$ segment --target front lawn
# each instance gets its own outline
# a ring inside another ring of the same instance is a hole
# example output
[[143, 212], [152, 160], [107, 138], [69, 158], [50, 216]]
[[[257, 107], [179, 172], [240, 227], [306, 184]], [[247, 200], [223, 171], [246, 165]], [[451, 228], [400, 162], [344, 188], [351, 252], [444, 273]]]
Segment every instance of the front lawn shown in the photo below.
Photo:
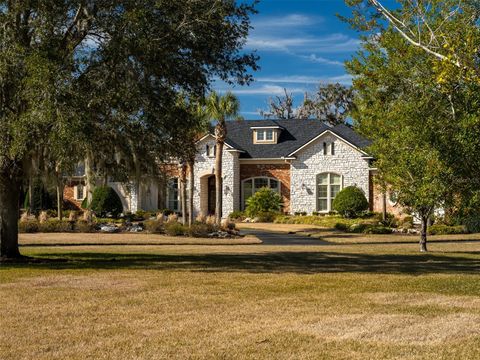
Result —
[[207, 246], [193, 245], [180, 246], [143, 244], [126, 246], [97, 244], [66, 246], [64, 238], [56, 247], [54, 240], [45, 245], [45, 239], [22, 239], [24, 254], [54, 261], [25, 264], [0, 264], [0, 304], [4, 310], [0, 319], [0, 359], [159, 359], [212, 358], [345, 359], [476, 359], [480, 358], [480, 242], [432, 243], [429, 254], [419, 254], [416, 244], [302, 246], [222, 245]]

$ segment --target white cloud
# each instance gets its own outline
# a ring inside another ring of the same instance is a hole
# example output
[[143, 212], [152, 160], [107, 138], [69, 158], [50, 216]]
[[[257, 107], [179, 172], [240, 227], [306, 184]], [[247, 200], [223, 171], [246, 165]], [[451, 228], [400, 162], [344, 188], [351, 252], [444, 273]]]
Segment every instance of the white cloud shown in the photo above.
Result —
[[273, 28], [298, 27], [304, 27], [318, 24], [323, 22], [324, 18], [320, 16], [312, 16], [301, 14], [291, 14], [284, 16], [280, 16], [258, 17], [253, 21], [252, 26], [255, 30], [269, 30]]
[[350, 85], [352, 80], [351, 75], [347, 74], [336, 76], [323, 77], [307, 76], [300, 75], [286, 76], [277, 76], [261, 77], [255, 78], [255, 82], [260, 83], [268, 83], [293, 84], [305, 84], [309, 85], [314, 84], [314, 85], [322, 83], [338, 83], [346, 85]]
[[303, 58], [312, 62], [317, 63], [331, 65], [339, 66], [343, 66], [344, 65], [342, 62], [338, 61], [330, 60], [326, 58], [318, 56], [314, 54], [310, 54], [312, 55], [304, 56], [300, 56]]
[[[234, 94], [243, 95], [284, 95], [284, 87], [276, 85], [270, 84], [266, 84], [268, 85], [263, 85], [259, 87], [249, 87], [237, 89], [230, 89]], [[303, 88], [290, 88], [286, 87], [288, 93], [293, 93], [291, 94], [299, 93], [303, 93], [307, 90]], [[225, 92], [227, 90], [218, 90], [221, 92]]]
[[305, 56], [306, 54], [323, 53], [335, 53], [350, 52], [356, 49], [359, 44], [359, 40], [340, 33], [331, 34], [327, 36], [318, 37], [308, 36], [290, 36], [280, 33], [273, 35], [254, 34], [248, 38], [246, 46], [248, 48], [263, 51], [274, 51]]

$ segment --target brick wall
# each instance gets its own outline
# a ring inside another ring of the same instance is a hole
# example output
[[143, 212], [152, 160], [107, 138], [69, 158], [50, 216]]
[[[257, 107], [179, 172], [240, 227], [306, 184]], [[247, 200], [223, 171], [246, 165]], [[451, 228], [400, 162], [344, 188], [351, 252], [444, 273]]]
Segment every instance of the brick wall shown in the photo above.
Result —
[[[279, 180], [281, 187], [281, 192], [284, 208], [283, 207], [284, 212], [290, 212], [290, 164], [240, 164], [240, 181], [250, 178], [255, 177], [270, 177]], [[241, 193], [240, 195], [240, 202], [241, 200]]]
[[[383, 212], [383, 193], [381, 189], [375, 182], [375, 174], [372, 172], [371, 177], [370, 185], [372, 194], [370, 195], [371, 201], [371, 210], [375, 212], [379, 212], [379, 213]], [[386, 198], [386, 208], [387, 212], [392, 214], [397, 217], [401, 218], [409, 215], [401, 206], [391, 201], [389, 193], [387, 191]]]
[[74, 196], [74, 186], [84, 182], [78, 181], [70, 181], [65, 185], [63, 193], [64, 202], [64, 206], [66, 209], [79, 210], [81, 209], [81, 201], [76, 200]]

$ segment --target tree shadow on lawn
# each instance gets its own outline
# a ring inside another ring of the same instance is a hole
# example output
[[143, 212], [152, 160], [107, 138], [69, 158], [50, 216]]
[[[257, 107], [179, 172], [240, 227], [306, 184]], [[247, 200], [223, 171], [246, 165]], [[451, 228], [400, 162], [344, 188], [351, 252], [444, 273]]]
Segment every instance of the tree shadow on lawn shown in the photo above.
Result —
[[480, 274], [480, 258], [431, 254], [371, 254], [324, 252], [280, 252], [233, 254], [133, 254], [94, 252], [41, 253], [36, 255], [34, 263], [3, 264], [1, 268], [77, 269], [124, 269], [169, 270], [203, 272], [239, 272], [262, 273], [297, 273], [304, 274], [327, 273], [342, 273], [346, 272], [357, 273], [412, 274], [416, 275], [436, 273], [461, 274]]

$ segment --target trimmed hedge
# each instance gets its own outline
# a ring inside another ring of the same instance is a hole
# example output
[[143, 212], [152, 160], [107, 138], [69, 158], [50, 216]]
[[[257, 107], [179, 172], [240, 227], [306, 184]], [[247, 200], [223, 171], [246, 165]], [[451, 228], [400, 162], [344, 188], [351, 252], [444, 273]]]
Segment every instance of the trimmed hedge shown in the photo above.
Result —
[[277, 192], [265, 187], [259, 190], [252, 196], [247, 200], [246, 214], [251, 217], [255, 217], [262, 213], [279, 212], [282, 205], [282, 201], [281, 197]]
[[123, 206], [120, 198], [113, 188], [105, 186], [95, 188], [92, 196], [92, 200], [90, 205], [90, 209], [96, 213], [103, 217], [108, 213], [115, 217], [119, 215], [123, 210]]
[[362, 212], [368, 210], [369, 206], [368, 201], [365, 196], [362, 190], [355, 186], [348, 186], [339, 192], [336, 196], [333, 202], [333, 209], [343, 216], [343, 217], [350, 218], [356, 217], [358, 215]]

